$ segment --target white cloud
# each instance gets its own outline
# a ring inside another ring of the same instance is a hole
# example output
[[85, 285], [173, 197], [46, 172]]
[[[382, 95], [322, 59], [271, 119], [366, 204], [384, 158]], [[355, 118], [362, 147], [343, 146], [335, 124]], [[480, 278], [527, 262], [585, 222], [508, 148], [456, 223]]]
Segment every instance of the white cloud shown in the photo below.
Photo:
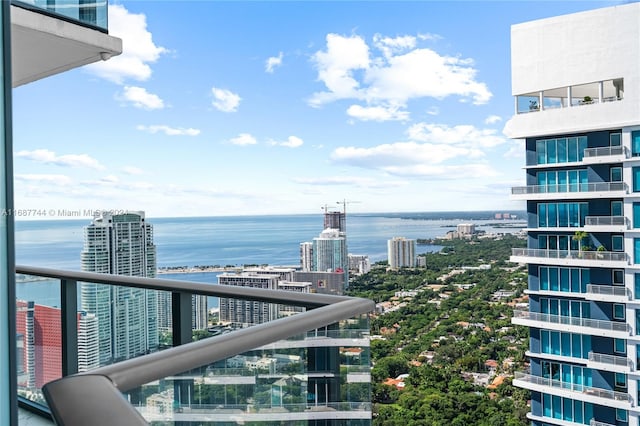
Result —
[[434, 106], [430, 108], [425, 112], [429, 115], [435, 116], [440, 114], [440, 110], [438, 107]]
[[74, 154], [58, 155], [54, 152], [46, 149], [35, 149], [37, 150], [29, 151], [24, 150], [15, 153], [15, 157], [22, 158], [45, 164], [51, 164], [66, 167], [84, 167], [99, 170], [105, 169], [106, 168], [95, 159], [86, 154]]
[[364, 40], [358, 36], [345, 37], [337, 34], [326, 35], [327, 51], [318, 51], [312, 57], [318, 71], [318, 79], [323, 82], [329, 91], [325, 92], [315, 93], [310, 100], [310, 105], [319, 106], [325, 103], [340, 99], [351, 98], [362, 98], [358, 93], [360, 84], [354, 76], [354, 71], [362, 69], [368, 69], [370, 65], [369, 48]]
[[422, 142], [426, 142], [446, 144], [462, 144], [466, 146], [473, 147], [490, 148], [505, 143], [506, 139], [498, 135], [496, 130], [492, 129], [478, 129], [471, 125], [457, 125], [452, 127], [442, 124], [417, 123], [409, 128], [407, 132], [410, 139]]
[[352, 166], [383, 171], [389, 174], [398, 176], [435, 177], [458, 179], [471, 176], [475, 174], [479, 177], [496, 176], [497, 172], [484, 160], [488, 150], [506, 142], [504, 138], [497, 135], [494, 129], [478, 129], [472, 126], [460, 125], [451, 127], [441, 124], [418, 123], [408, 128], [409, 141], [384, 144], [371, 147], [339, 147], [333, 151], [330, 158], [336, 162]]
[[281, 66], [282, 64], [283, 56], [283, 52], [279, 52], [278, 56], [274, 57], [270, 57], [266, 60], [265, 67], [265, 71], [268, 73], [273, 73], [275, 69], [276, 68]]
[[72, 180], [68, 176], [56, 174], [16, 174], [15, 177], [16, 181], [20, 181], [28, 183], [41, 183], [52, 184], [56, 186], [67, 186], [72, 184]]
[[294, 136], [289, 136], [286, 141], [271, 141], [271, 144], [280, 146], [292, 148], [296, 148], [302, 146], [304, 142], [301, 138]]
[[158, 96], [148, 92], [144, 88], [132, 86], [125, 86], [122, 93], [119, 98], [124, 101], [132, 103], [135, 107], [148, 110], [163, 109], [165, 105], [163, 100]]
[[333, 177], [311, 178], [294, 178], [293, 181], [297, 183], [315, 186], [354, 186], [370, 188], [379, 188], [398, 187], [406, 185], [408, 182], [400, 181], [383, 181], [360, 177], [352, 176], [337, 176]]
[[109, 34], [121, 38], [123, 43], [123, 53], [106, 61], [88, 65], [85, 69], [100, 77], [121, 85], [125, 80], [130, 79], [141, 81], [147, 81], [153, 73], [149, 64], [155, 63], [163, 53], [167, 53], [167, 49], [156, 45], [153, 40], [152, 34], [147, 28], [146, 15], [129, 12], [124, 6], [116, 4], [110, 4], [108, 10]]
[[[350, 99], [366, 101], [368, 107], [360, 107], [364, 110], [372, 108], [393, 106], [399, 114], [411, 99], [428, 97], [439, 99], [454, 95], [460, 97], [462, 101], [470, 101], [476, 104], [485, 104], [492, 96], [485, 83], [476, 80], [477, 71], [472, 59], [442, 55], [429, 48], [417, 47], [418, 41], [430, 40], [435, 38], [431, 35], [387, 37], [377, 34], [373, 38], [372, 49], [362, 37], [356, 35], [344, 36], [337, 34], [328, 34], [326, 38], [326, 49], [316, 52], [312, 58], [320, 80], [328, 90], [314, 93], [308, 101], [311, 106], [316, 107], [341, 99]], [[368, 114], [361, 114], [362, 119], [370, 119]], [[389, 120], [397, 119], [395, 115], [389, 115]]]
[[500, 116], [496, 115], [490, 115], [484, 120], [485, 124], [495, 124], [503, 120], [502, 119]]
[[139, 125], [135, 128], [141, 131], [145, 131], [149, 133], [154, 134], [161, 132], [168, 136], [197, 136], [202, 132], [198, 129], [190, 128], [176, 128], [165, 125], [153, 125], [147, 126], [143, 125]]
[[223, 112], [236, 112], [238, 108], [240, 102], [242, 98], [238, 95], [226, 89], [212, 87], [212, 94], [214, 99], [211, 104], [217, 109]]
[[144, 171], [141, 169], [137, 167], [131, 166], [126, 166], [122, 168], [122, 170], [123, 172], [129, 175], [140, 175], [144, 174]]
[[246, 133], [241, 133], [236, 137], [229, 140], [231, 144], [240, 146], [253, 145], [257, 144], [257, 139], [250, 134]]
[[401, 121], [407, 121], [409, 118], [409, 111], [401, 111], [398, 107], [388, 106], [377, 106], [365, 107], [358, 105], [351, 105], [347, 110], [348, 115], [363, 121], [388, 121], [392, 120]]

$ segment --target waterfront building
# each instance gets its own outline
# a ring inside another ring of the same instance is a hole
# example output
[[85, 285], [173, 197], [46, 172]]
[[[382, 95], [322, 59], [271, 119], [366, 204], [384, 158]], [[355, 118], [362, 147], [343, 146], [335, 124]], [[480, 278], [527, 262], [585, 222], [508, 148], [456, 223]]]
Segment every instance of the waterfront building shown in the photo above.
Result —
[[461, 238], [474, 235], [476, 233], [476, 229], [475, 224], [471, 223], [462, 223], [457, 225], [456, 229], [458, 234]]
[[357, 275], [361, 275], [367, 273], [371, 270], [371, 265], [369, 257], [366, 255], [360, 255], [348, 254], [349, 264], [349, 271]]
[[78, 372], [85, 372], [97, 368], [100, 364], [98, 334], [99, 336], [98, 320], [95, 314], [91, 314], [86, 312], [78, 312], [77, 318], [78, 330]]
[[337, 272], [343, 274], [343, 284], [344, 288], [348, 288], [348, 260], [347, 251], [346, 234], [336, 229], [326, 229], [313, 239], [313, 267], [314, 271], [327, 272]]
[[311, 292], [315, 293], [341, 295], [344, 293], [344, 277], [343, 273], [337, 272], [330, 272], [314, 271], [306, 272], [296, 271], [294, 275], [294, 281], [301, 282], [312, 282]]
[[395, 237], [388, 241], [388, 263], [390, 269], [396, 269], [404, 267], [415, 267], [416, 263], [416, 240], [402, 237]]
[[[80, 287], [81, 310], [97, 315], [98, 324], [99, 352], [101, 365], [147, 353], [157, 350], [159, 337], [158, 330], [158, 292], [149, 290], [90, 283], [82, 283]], [[112, 214], [106, 212], [95, 218], [92, 223], [84, 228], [84, 245], [81, 254], [81, 267], [83, 271], [154, 278], [156, 274], [156, 248], [153, 242], [153, 226], [145, 220], [144, 212], [128, 212], [121, 214]]]
[[[220, 310], [220, 322], [229, 323], [234, 326], [243, 327], [270, 321], [277, 318], [277, 305], [268, 303], [229, 298], [220, 298], [219, 304]], [[276, 290], [281, 276], [275, 274], [261, 274], [245, 272], [238, 273], [225, 273], [218, 276], [218, 284], [225, 285]]]
[[531, 391], [531, 411], [528, 415], [532, 425], [638, 425], [640, 345], [640, 59], [640, 3], [632, 3], [514, 25], [511, 29], [512, 93], [515, 98], [515, 114], [505, 126], [505, 135], [521, 141], [525, 152], [526, 186], [512, 188], [512, 199], [526, 201], [528, 241], [527, 249], [513, 249], [511, 261], [527, 264], [529, 309], [514, 311], [512, 323], [529, 327], [529, 369], [516, 373], [512, 384]]
[[300, 244], [300, 265], [301, 271], [305, 272], [314, 271], [313, 258], [313, 242], [304, 242]]

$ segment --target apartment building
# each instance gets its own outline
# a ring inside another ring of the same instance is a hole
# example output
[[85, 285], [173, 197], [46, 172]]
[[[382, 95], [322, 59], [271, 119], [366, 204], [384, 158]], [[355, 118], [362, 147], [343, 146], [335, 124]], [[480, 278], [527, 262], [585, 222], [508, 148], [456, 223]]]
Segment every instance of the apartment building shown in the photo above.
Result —
[[525, 186], [512, 188], [512, 199], [525, 201], [528, 219], [527, 249], [513, 249], [512, 262], [527, 263], [529, 311], [515, 311], [512, 322], [530, 328], [529, 370], [516, 373], [514, 385], [531, 391], [531, 411], [528, 416], [532, 425], [638, 425], [640, 378], [638, 367], [640, 359], [640, 59], [640, 3], [633, 3], [513, 25], [511, 31], [512, 84], [516, 113], [505, 126], [505, 134], [521, 141], [525, 152]]

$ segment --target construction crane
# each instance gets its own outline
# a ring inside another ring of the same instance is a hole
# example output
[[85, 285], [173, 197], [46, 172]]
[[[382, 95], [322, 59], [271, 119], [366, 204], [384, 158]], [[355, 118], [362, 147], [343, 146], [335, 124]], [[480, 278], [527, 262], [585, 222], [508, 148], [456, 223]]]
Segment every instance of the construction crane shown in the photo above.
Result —
[[342, 204], [343, 206], [343, 212], [345, 215], [346, 217], [346, 208], [347, 204], [361, 203], [361, 201], [355, 201], [343, 199], [342, 201], [337, 201], [336, 204]]

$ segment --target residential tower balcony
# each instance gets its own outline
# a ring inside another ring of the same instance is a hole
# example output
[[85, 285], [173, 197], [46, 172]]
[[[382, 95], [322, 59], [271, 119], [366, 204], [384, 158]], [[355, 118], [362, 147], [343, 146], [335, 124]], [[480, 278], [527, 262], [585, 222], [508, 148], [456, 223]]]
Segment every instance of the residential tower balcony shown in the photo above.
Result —
[[[146, 424], [150, 422], [208, 422], [215, 421], [271, 423], [323, 420], [335, 425], [353, 419], [367, 423], [371, 418], [368, 314], [373, 311], [373, 301], [340, 296], [197, 283], [185, 281], [144, 278], [18, 266], [17, 273], [59, 280], [60, 290], [59, 308], [47, 307], [61, 334], [61, 341], [45, 351], [58, 357], [59, 379], [48, 382], [41, 388], [18, 386], [21, 407], [36, 407], [43, 412], [50, 412], [57, 424], [64, 424], [71, 415], [80, 424], [91, 424], [95, 416], [105, 416], [113, 424]], [[79, 282], [171, 292], [172, 342], [173, 347], [78, 373], [81, 346], [86, 338], [81, 329], [77, 303], [77, 287]], [[192, 294], [248, 300], [306, 308], [295, 314], [192, 342]], [[32, 358], [36, 353], [30, 350], [28, 340], [24, 335], [18, 347], [27, 361], [18, 367], [18, 376], [28, 381], [35, 365], [42, 365], [42, 361]], [[354, 354], [344, 364], [346, 352]]]
[[108, 59], [122, 53], [122, 40], [107, 34], [107, 1], [83, 2], [58, 1], [32, 2], [12, 1], [11, 12], [12, 74], [12, 83], [15, 87], [88, 64]]
[[615, 372], [627, 373], [635, 370], [632, 360], [625, 356], [620, 356], [591, 352], [589, 352], [588, 357], [587, 367], [594, 369]]
[[628, 266], [628, 257], [626, 253], [622, 252], [563, 250], [531, 249], [525, 248], [513, 248], [510, 262], [566, 266], [604, 267], [607, 268], [623, 268]]
[[545, 200], [568, 199], [603, 198], [612, 198], [625, 196], [628, 192], [628, 185], [623, 182], [599, 182], [595, 183], [576, 183], [549, 185], [532, 185], [513, 187], [511, 193], [511, 198], [515, 200]]
[[606, 406], [624, 409], [630, 409], [634, 402], [630, 394], [621, 392], [593, 387], [546, 378], [520, 372], [516, 372], [513, 382], [514, 386], [519, 387], [533, 391], [564, 397]]
[[630, 152], [628, 148], [621, 146], [610, 146], [606, 147], [588, 148], [584, 150], [583, 163], [594, 164], [600, 164], [616, 162], [621, 162], [626, 159], [630, 158]]
[[623, 286], [603, 285], [587, 284], [587, 291], [584, 296], [588, 300], [601, 301], [617, 303], [625, 303], [630, 301], [632, 297], [630, 290]]
[[543, 328], [549, 330], [565, 331], [605, 337], [626, 338], [630, 338], [631, 328], [627, 323], [587, 318], [570, 317], [559, 315], [525, 311], [519, 310], [514, 310], [512, 320], [513, 324], [537, 328]]
[[630, 220], [624, 216], [585, 216], [584, 231], [595, 232], [624, 232], [630, 228]]

